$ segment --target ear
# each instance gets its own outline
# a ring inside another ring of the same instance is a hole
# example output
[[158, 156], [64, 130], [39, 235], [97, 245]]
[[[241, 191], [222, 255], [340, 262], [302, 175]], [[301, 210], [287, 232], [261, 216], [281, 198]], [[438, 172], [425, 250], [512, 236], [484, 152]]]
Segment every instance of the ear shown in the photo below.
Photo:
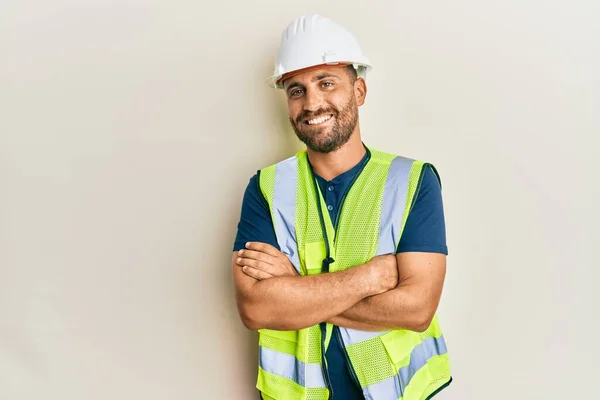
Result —
[[354, 93], [357, 105], [361, 106], [364, 104], [367, 92], [367, 89], [366, 82], [362, 77], [358, 77], [354, 83]]

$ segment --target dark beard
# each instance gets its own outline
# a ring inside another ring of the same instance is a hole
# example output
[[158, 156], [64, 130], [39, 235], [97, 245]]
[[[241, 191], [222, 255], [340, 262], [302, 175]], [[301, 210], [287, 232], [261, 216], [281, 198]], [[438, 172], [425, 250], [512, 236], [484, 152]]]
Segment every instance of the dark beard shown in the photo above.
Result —
[[[316, 152], [323, 153], [329, 153], [338, 149], [348, 142], [358, 122], [358, 111], [353, 94], [340, 111], [335, 108], [321, 109], [314, 112], [304, 112], [297, 117], [295, 121], [290, 117], [290, 122], [297, 136], [307, 147]], [[336, 118], [331, 128], [327, 128], [313, 127], [302, 122], [308, 118], [314, 118], [331, 114]], [[323, 133], [323, 129], [328, 129], [327, 134]]]

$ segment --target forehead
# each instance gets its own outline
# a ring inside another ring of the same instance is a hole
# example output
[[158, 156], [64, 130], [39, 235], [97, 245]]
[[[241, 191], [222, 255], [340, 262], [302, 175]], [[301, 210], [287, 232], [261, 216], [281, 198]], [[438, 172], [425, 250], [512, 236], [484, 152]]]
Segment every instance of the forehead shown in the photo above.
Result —
[[348, 78], [347, 74], [343, 67], [335, 66], [337, 67], [325, 67], [311, 70], [299, 73], [283, 81], [284, 87], [289, 87], [292, 85], [296, 86], [298, 84], [304, 85], [311, 82], [316, 82], [323, 79], [328, 78], [343, 80]]

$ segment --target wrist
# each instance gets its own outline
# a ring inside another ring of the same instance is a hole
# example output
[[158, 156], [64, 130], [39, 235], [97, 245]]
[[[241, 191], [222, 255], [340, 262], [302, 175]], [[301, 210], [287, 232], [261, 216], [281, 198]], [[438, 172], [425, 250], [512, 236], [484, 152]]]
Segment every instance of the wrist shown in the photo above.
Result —
[[378, 272], [373, 263], [367, 262], [361, 266], [362, 272], [362, 288], [364, 289], [363, 298], [378, 294], [382, 291], [381, 283], [379, 277]]

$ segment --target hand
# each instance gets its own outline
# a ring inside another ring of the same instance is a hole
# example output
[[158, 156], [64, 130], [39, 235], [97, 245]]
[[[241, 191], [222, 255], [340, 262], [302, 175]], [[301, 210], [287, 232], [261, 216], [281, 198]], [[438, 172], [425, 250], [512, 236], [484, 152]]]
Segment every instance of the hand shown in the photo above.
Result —
[[246, 244], [246, 249], [242, 249], [238, 253], [237, 265], [241, 266], [244, 273], [254, 279], [261, 280], [274, 277], [289, 276], [297, 275], [296, 271], [288, 257], [274, 247], [266, 243], [254, 242], [250, 242]]
[[374, 290], [381, 293], [394, 289], [398, 284], [398, 269], [396, 256], [392, 254], [387, 254], [385, 255], [377, 256], [371, 259], [367, 264], [371, 270], [371, 276], [373, 279], [374, 285]]

